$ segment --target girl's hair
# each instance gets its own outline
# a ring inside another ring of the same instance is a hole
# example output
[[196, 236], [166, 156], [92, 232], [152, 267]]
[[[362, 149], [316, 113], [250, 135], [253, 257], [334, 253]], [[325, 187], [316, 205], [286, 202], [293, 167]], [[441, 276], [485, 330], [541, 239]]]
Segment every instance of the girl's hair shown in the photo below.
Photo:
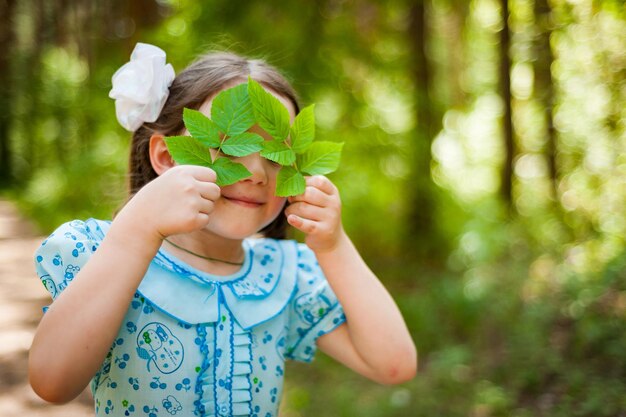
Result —
[[[229, 52], [211, 52], [202, 56], [176, 76], [170, 88], [170, 94], [157, 120], [150, 123], [146, 122], [133, 133], [129, 164], [129, 199], [133, 196], [145, 185], [158, 176], [152, 167], [149, 154], [149, 144], [151, 136], [156, 133], [174, 137], [185, 129], [182, 117], [184, 108], [197, 109], [208, 99], [212, 97], [235, 81], [246, 80], [249, 76], [261, 84], [288, 99], [293, 103], [297, 115], [300, 111], [296, 93], [285, 78], [273, 67], [261, 60], [245, 58]], [[281, 214], [271, 223], [259, 232], [266, 237], [281, 239], [286, 237], [287, 222], [285, 216]]]

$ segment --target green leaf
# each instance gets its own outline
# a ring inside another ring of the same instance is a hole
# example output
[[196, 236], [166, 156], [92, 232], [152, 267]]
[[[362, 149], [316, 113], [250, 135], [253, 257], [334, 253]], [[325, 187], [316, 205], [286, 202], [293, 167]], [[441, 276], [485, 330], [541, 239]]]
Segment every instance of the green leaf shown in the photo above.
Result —
[[243, 164], [238, 163], [231, 161], [229, 158], [224, 157], [220, 158], [217, 158], [211, 168], [217, 173], [217, 184], [220, 186], [226, 186], [237, 182], [252, 175]]
[[254, 113], [250, 99], [248, 95], [247, 84], [241, 84], [234, 87], [222, 91], [213, 99], [211, 109], [211, 118], [221, 131], [228, 136], [236, 136], [245, 132], [256, 123]]
[[183, 118], [185, 126], [190, 133], [192, 137], [198, 140], [206, 146], [212, 148], [218, 148], [220, 145], [220, 138], [219, 129], [212, 120], [199, 111], [191, 109], [184, 108], [183, 113]]
[[253, 153], [258, 152], [262, 149], [263, 138], [257, 134], [246, 132], [237, 136], [231, 137], [225, 140], [221, 148], [222, 152], [228, 155], [239, 157], [242, 157]]
[[212, 167], [212, 159], [209, 149], [197, 140], [189, 136], [176, 136], [172, 137], [167, 137], [164, 139], [169, 152], [172, 157], [178, 164], [189, 165], [199, 165], [207, 167]]
[[290, 166], [282, 167], [277, 176], [276, 191], [276, 196], [283, 197], [295, 196], [304, 193], [306, 188], [306, 184], [304, 176], [294, 168]]
[[260, 84], [248, 77], [248, 91], [250, 100], [253, 108], [257, 124], [276, 140], [283, 141], [288, 137], [290, 126], [290, 116], [288, 111], [284, 105], [275, 97], [264, 89]]
[[296, 116], [293, 124], [290, 129], [291, 145], [293, 150], [297, 153], [303, 153], [313, 141], [315, 136], [314, 104], [305, 108]]
[[318, 142], [314, 142], [299, 159], [298, 165], [301, 171], [310, 175], [324, 175], [335, 171], [338, 167], [340, 160], [343, 143], [329, 142], [322, 141]]
[[262, 145], [263, 148], [260, 153], [261, 156], [277, 163], [284, 166], [291, 165], [296, 161], [296, 154], [286, 143], [274, 140], [275, 141], [264, 141]]

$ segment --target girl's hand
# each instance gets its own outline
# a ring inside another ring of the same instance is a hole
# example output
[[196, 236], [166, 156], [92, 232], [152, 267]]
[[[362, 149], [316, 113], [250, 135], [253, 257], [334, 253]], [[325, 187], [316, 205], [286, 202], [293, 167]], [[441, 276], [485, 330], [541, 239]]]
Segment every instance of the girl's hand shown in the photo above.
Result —
[[341, 202], [338, 190], [334, 184], [324, 176], [318, 175], [306, 177], [306, 188], [304, 193], [297, 196], [289, 197], [288, 200], [291, 204], [286, 208], [285, 212], [289, 224], [305, 233], [307, 246], [315, 252], [326, 252], [335, 248], [343, 233], [341, 221]]
[[129, 226], [148, 234], [147, 238], [155, 238], [159, 240], [171, 235], [190, 232], [205, 227], [209, 222], [209, 216], [213, 210], [215, 202], [220, 196], [221, 192], [220, 188], [216, 183], [216, 173], [210, 168], [188, 165], [181, 165], [170, 168], [145, 186], [135, 195], [118, 215], [115, 220], [126, 220]]

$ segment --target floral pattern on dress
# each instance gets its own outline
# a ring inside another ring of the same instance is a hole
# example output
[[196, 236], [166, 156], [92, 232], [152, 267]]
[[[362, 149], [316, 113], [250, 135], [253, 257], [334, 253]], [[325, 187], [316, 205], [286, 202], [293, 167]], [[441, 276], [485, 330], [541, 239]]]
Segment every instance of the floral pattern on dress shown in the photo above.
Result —
[[[216, 277], [193, 268], [164, 251], [158, 251], [130, 304], [111, 348], [91, 383], [96, 416], [220, 416], [243, 415], [262, 417], [277, 416], [283, 387], [285, 359], [309, 362], [316, 353], [316, 338], [331, 331], [345, 321], [342, 309], [321, 271], [313, 253], [304, 244], [270, 239], [247, 239], [243, 242], [247, 250], [247, 262], [238, 273], [228, 277]], [[54, 300], [73, 280], [80, 279], [80, 271], [103, 239], [111, 223], [90, 219], [65, 223], [45, 240], [35, 254], [36, 271]]]

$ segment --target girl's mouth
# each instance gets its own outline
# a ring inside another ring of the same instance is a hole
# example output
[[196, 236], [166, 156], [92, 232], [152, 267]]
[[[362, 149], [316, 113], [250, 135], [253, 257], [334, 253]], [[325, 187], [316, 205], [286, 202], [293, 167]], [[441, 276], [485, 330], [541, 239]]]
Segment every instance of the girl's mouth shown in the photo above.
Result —
[[253, 200], [239, 199], [235, 198], [231, 198], [223, 196], [223, 198], [234, 204], [244, 207], [251, 208], [255, 208], [259, 207], [263, 205], [263, 203], [257, 202]]

